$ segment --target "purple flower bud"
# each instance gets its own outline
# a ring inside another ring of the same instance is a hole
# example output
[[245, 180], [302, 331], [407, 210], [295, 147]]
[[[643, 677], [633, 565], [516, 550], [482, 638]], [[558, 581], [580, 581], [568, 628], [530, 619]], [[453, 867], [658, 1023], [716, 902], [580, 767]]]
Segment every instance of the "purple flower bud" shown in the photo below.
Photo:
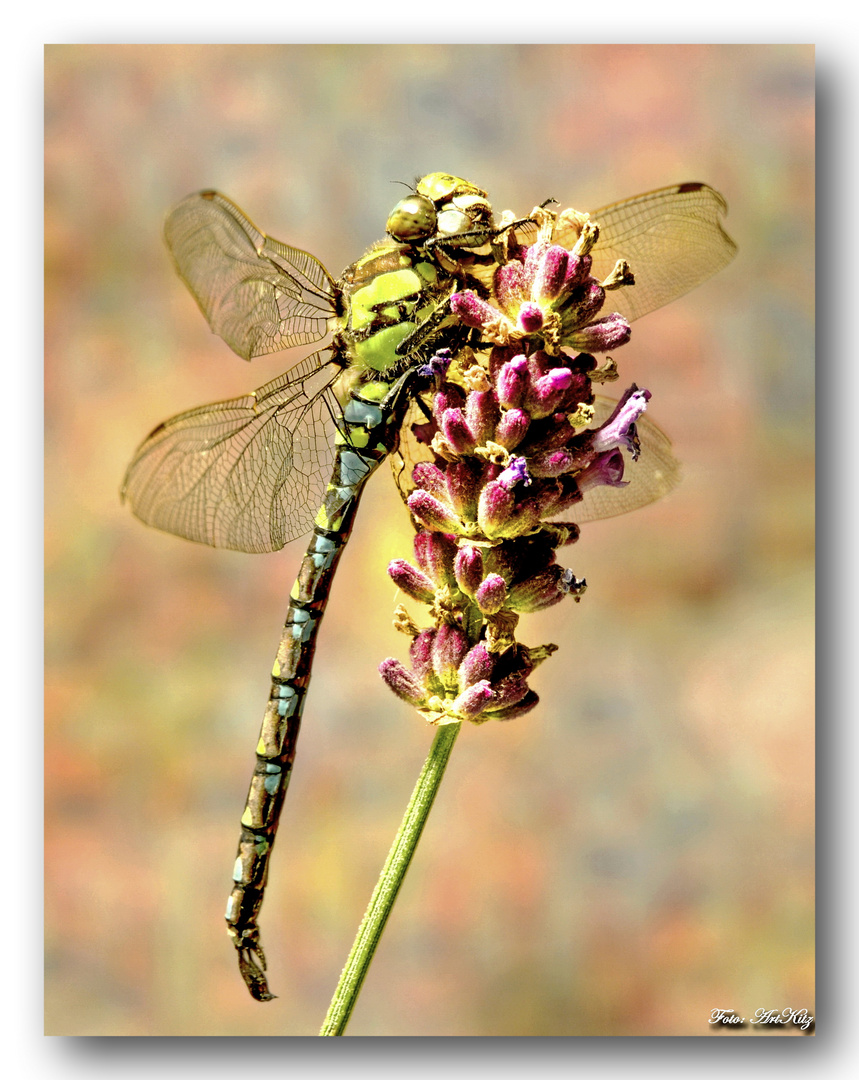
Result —
[[466, 401], [465, 412], [466, 423], [475, 440], [477, 445], [483, 445], [495, 436], [495, 429], [500, 417], [500, 410], [495, 390], [475, 391], [469, 393]]
[[624, 471], [624, 460], [621, 452], [616, 449], [598, 454], [592, 463], [576, 477], [579, 491], [583, 493], [590, 488], [602, 485], [618, 487], [625, 486], [627, 482], [622, 479]]
[[519, 676], [513, 675], [492, 684], [493, 696], [491, 711], [494, 717], [496, 710], [506, 709], [517, 704], [523, 700], [529, 692], [526, 680]]
[[481, 680], [462, 692], [453, 702], [451, 707], [454, 712], [466, 720], [473, 720], [482, 713], [493, 699], [493, 693], [488, 680]]
[[541, 418], [556, 411], [567, 390], [572, 384], [574, 377], [572, 371], [566, 368], [553, 368], [534, 380], [527, 400], [532, 417]]
[[528, 290], [525, 280], [524, 268], [521, 262], [511, 260], [499, 268], [496, 272], [494, 282], [494, 293], [502, 310], [513, 315], [523, 300], [528, 298]]
[[530, 423], [530, 416], [521, 409], [517, 408], [512, 408], [503, 413], [496, 428], [496, 441], [507, 450], [512, 450], [522, 441], [527, 433]]
[[568, 251], [560, 246], [552, 244], [548, 247], [545, 252], [536, 272], [532, 289], [532, 296], [538, 300], [552, 300], [558, 297], [565, 284], [570, 256]]
[[446, 410], [453, 408], [460, 408], [464, 405], [466, 398], [466, 394], [464, 390], [456, 384], [450, 383], [445, 383], [439, 391], [434, 395], [433, 406], [433, 411], [436, 418], [441, 417]]
[[441, 422], [441, 431], [455, 454], [469, 454], [475, 449], [477, 443], [461, 409], [450, 408], [444, 412]]
[[593, 279], [589, 279], [584, 285], [578, 286], [572, 291], [571, 298], [564, 306], [574, 320], [574, 325], [581, 327], [595, 319], [602, 308], [605, 300], [605, 291], [600, 284]]
[[520, 613], [529, 613], [544, 609], [562, 600], [568, 591], [561, 586], [564, 569], [555, 563], [511, 587], [507, 606]]
[[533, 691], [528, 689], [528, 692], [522, 700], [516, 704], [507, 707], [491, 713], [488, 719], [503, 721], [509, 721], [525, 714], [535, 707], [539, 702], [539, 696]]
[[444, 498], [446, 494], [446, 482], [444, 472], [431, 462], [422, 461], [415, 464], [412, 474], [412, 478], [415, 486], [429, 492], [439, 498]]
[[536, 333], [542, 328], [544, 321], [543, 311], [537, 303], [527, 301], [521, 305], [518, 315], [518, 323], [521, 330], [527, 334]]
[[435, 532], [454, 533], [458, 534], [461, 530], [461, 523], [450, 510], [437, 499], [425, 491], [417, 490], [410, 495], [407, 501], [410, 510], [417, 520], [427, 529]]
[[459, 668], [459, 684], [462, 691], [482, 680], [489, 680], [494, 666], [492, 658], [483, 642], [478, 642], [466, 655]]
[[615, 313], [597, 321], [574, 332], [565, 343], [576, 350], [592, 353], [604, 352], [621, 346], [627, 342], [631, 335], [631, 330], [629, 325], [621, 315]]
[[427, 696], [424, 689], [413, 675], [396, 658], [388, 658], [379, 665], [379, 671], [387, 685], [402, 699], [414, 706], [420, 708], [426, 704]]
[[453, 584], [453, 561], [457, 551], [455, 540], [444, 533], [419, 531], [414, 537], [414, 550], [418, 565], [435, 587]]
[[458, 549], [454, 562], [454, 571], [456, 582], [462, 592], [469, 596], [474, 596], [483, 578], [483, 557], [480, 549], [471, 545]]
[[522, 355], [517, 355], [501, 367], [497, 379], [497, 392], [500, 403], [507, 407], [515, 407], [520, 405], [524, 399], [528, 384], [528, 364], [526, 358]]
[[463, 631], [457, 627], [442, 623], [437, 631], [433, 647], [433, 669], [446, 685], [455, 685], [457, 678], [457, 670], [464, 659], [469, 649], [467, 638]]
[[393, 559], [388, 567], [388, 573], [398, 588], [414, 599], [426, 604], [431, 604], [434, 599], [435, 592], [432, 581], [421, 572], [402, 559]]
[[409, 652], [412, 665], [416, 678], [425, 682], [432, 673], [432, 665], [433, 647], [436, 635], [436, 628], [429, 628], [422, 631], [412, 642]]
[[451, 298], [451, 310], [465, 325], [473, 327], [483, 327], [497, 321], [500, 313], [481, 298], [472, 290], [466, 290], [462, 292], [454, 293]]
[[480, 527], [488, 538], [495, 538], [500, 535], [510, 516], [514, 503], [513, 495], [506, 487], [496, 481], [492, 481], [483, 488], [479, 498], [477, 519]]
[[507, 597], [507, 588], [504, 579], [499, 575], [494, 573], [488, 575], [481, 583], [475, 594], [475, 600], [484, 615], [494, 615], [504, 607]]
[[592, 259], [591, 255], [571, 255], [568, 262], [564, 285], [564, 291], [567, 292], [584, 282], [591, 273]]
[[464, 520], [473, 521], [476, 515], [478, 494], [481, 478], [481, 468], [475, 468], [476, 463], [472, 460], [461, 459], [456, 461], [449, 462], [446, 467], [446, 481], [448, 500], [456, 513]]

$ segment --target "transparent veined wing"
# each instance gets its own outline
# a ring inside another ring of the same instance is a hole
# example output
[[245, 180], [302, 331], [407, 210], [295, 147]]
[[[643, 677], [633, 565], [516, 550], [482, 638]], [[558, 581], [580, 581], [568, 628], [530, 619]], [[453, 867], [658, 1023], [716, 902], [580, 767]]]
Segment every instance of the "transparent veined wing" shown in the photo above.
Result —
[[[618, 516], [643, 507], [667, 495], [680, 481], [681, 466], [673, 452], [669, 438], [644, 414], [636, 423], [640, 444], [640, 453], [637, 461], [632, 461], [630, 453], [623, 449], [625, 463], [623, 487], [600, 486], [587, 490], [581, 502], [559, 513], [564, 519], [580, 523]], [[416, 403], [411, 406], [401, 430], [399, 444], [390, 458], [394, 476], [402, 498], [406, 501], [413, 490], [412, 471], [416, 462], [433, 460], [433, 455], [426, 441], [416, 437], [415, 428], [427, 424], [426, 416]], [[617, 405], [616, 401], [597, 395], [594, 404], [593, 428], [598, 427], [607, 420]], [[431, 437], [431, 425], [426, 437]]]
[[[635, 422], [640, 444], [640, 454], [635, 462], [624, 448], [625, 470], [622, 478], [627, 482], [624, 487], [598, 486], [585, 491], [582, 502], [561, 513], [565, 519], [580, 523], [618, 516], [643, 507], [667, 495], [680, 481], [680, 464], [673, 452], [670, 439], [644, 414]], [[597, 396], [594, 405], [595, 410], [593, 427], [597, 427], [606, 421], [617, 405], [616, 401]]]
[[[689, 182], [657, 190], [592, 211], [589, 218], [600, 226], [599, 240], [592, 252], [594, 277], [604, 281], [620, 258], [628, 262], [635, 278], [635, 285], [613, 290], [606, 295], [604, 313], [617, 311], [631, 321], [669, 303], [707, 280], [734, 258], [738, 247], [722, 228], [722, 218], [727, 211], [727, 204], [720, 194], [705, 184]], [[578, 237], [573, 230], [556, 230], [555, 241], [571, 249]]]
[[324, 495], [331, 470], [336, 421], [340, 411], [332, 388], [343, 366], [324, 351], [309, 356], [282, 375], [248, 395], [196, 408], [178, 415], [155, 428], [138, 449], [124, 479], [121, 494], [137, 517], [156, 528], [211, 546], [256, 553], [278, 550], [291, 540], [308, 532]]
[[165, 239], [178, 272], [196, 300], [211, 329], [244, 359], [320, 340], [328, 331], [328, 320], [336, 311], [337, 286], [321, 263], [307, 252], [287, 246], [263, 234], [230, 200], [216, 191], [204, 191], [188, 196], [171, 211], [165, 224]]

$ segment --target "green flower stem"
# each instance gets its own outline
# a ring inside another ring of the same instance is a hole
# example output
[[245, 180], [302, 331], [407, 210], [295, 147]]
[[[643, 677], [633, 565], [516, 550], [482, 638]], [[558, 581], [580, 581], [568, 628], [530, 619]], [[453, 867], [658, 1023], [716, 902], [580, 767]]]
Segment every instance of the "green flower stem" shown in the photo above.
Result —
[[343, 1035], [383, 930], [418, 843], [442, 778], [454, 743], [461, 727], [461, 722], [440, 725], [411, 797], [398, 832], [390, 850], [342, 973], [319, 1036], [338, 1036]]

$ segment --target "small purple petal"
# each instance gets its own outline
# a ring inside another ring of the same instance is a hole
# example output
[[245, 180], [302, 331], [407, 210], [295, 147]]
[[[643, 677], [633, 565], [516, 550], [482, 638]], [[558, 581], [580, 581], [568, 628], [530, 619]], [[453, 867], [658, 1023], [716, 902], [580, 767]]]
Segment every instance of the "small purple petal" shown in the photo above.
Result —
[[595, 433], [592, 442], [593, 449], [600, 451], [619, 446], [626, 446], [637, 458], [637, 442], [634, 431], [634, 424], [646, 410], [648, 401], [652, 395], [647, 389], [639, 389], [633, 385], [624, 395], [611, 415]]
[[495, 481], [503, 486], [508, 490], [512, 490], [520, 482], [525, 486], [530, 486], [532, 482], [526, 463], [526, 458], [519, 456], [511, 457], [507, 467], [500, 474]]
[[588, 468], [579, 473], [576, 479], [579, 491], [583, 493], [590, 488], [602, 485], [617, 487], [626, 486], [627, 482], [623, 480], [624, 466], [623, 454], [617, 449], [600, 453]]

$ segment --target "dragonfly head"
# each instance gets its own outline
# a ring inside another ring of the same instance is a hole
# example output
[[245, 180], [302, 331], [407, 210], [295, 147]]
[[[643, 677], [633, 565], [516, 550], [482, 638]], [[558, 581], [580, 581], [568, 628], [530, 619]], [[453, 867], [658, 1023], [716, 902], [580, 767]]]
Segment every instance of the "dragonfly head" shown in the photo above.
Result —
[[432, 173], [417, 181], [415, 192], [397, 203], [388, 219], [386, 230], [395, 241], [410, 244], [419, 243], [433, 238], [446, 239], [477, 230], [492, 228], [492, 212], [487, 193], [465, 180], [445, 173]]

